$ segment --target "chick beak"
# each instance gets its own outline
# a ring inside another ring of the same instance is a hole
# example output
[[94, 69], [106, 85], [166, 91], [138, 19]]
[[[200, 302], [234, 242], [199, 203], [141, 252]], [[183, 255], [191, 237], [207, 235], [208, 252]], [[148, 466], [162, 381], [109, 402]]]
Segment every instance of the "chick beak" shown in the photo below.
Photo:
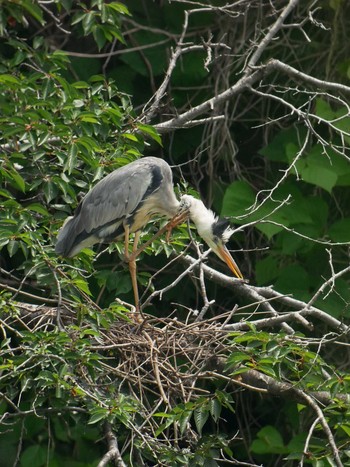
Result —
[[220, 259], [226, 263], [229, 268], [237, 278], [242, 279], [244, 279], [242, 274], [234, 260], [231, 255], [229, 251], [225, 245], [217, 245], [214, 251], [220, 258]]

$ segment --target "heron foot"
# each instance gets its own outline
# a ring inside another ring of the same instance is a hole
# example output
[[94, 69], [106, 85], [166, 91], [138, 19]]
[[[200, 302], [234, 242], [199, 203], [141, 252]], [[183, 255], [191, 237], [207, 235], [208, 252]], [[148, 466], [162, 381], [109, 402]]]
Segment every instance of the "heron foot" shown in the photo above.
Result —
[[169, 222], [166, 227], [167, 232], [166, 235], [166, 242], [169, 243], [172, 232], [173, 229], [178, 225], [188, 219], [188, 211], [186, 211], [175, 215]]

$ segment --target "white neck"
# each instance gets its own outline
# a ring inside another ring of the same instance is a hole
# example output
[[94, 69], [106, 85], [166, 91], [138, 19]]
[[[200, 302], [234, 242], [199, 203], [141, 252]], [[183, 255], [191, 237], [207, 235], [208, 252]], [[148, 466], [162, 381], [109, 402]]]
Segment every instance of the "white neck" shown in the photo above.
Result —
[[211, 240], [213, 236], [212, 229], [213, 224], [217, 221], [217, 216], [211, 210], [207, 209], [202, 201], [197, 199], [192, 196], [188, 195], [181, 196], [181, 202], [188, 206], [189, 212], [189, 216], [195, 225], [199, 235], [207, 242]]

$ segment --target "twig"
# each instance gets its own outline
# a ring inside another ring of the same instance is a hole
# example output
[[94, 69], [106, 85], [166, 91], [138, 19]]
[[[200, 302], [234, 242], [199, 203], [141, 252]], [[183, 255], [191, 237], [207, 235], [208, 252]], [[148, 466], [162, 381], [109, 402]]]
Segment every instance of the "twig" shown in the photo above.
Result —
[[117, 50], [112, 52], [100, 53], [83, 53], [65, 50], [61, 51], [69, 56], [81, 57], [86, 58], [107, 58], [128, 53], [147, 49], [159, 46], [169, 42], [169, 39], [164, 39], [154, 43], [137, 46], [124, 49]]
[[[202, 308], [195, 321], [201, 321], [203, 320], [206, 313], [210, 306], [215, 303], [215, 300], [213, 300], [209, 301], [207, 296], [203, 270], [202, 265], [202, 263], [199, 263], [199, 281], [201, 293], [202, 299], [203, 297], [204, 304]], [[197, 254], [200, 258], [201, 256], [201, 252], [198, 244], [196, 243]]]
[[[270, 59], [267, 64], [262, 66], [268, 74], [273, 71], [281, 71], [289, 76], [300, 80], [300, 81], [309, 83], [321, 89], [330, 89], [330, 90], [343, 92], [349, 94], [350, 92], [350, 87], [342, 84], [319, 79], [305, 73], [304, 73], [289, 65], [276, 59]], [[254, 69], [259, 69], [262, 67], [254, 67]]]
[[283, 72], [289, 76], [300, 79], [300, 80], [314, 85], [322, 89], [326, 89], [335, 90], [341, 92], [350, 93], [350, 87], [345, 85], [315, 78], [296, 69], [276, 59], [271, 59], [264, 65], [258, 67], [254, 67], [255, 71], [250, 74], [248, 72], [233, 85], [229, 88], [216, 96], [171, 119], [161, 123], [154, 125], [159, 133], [165, 133], [177, 128], [182, 128], [184, 124], [207, 112], [211, 111], [217, 106], [229, 100], [246, 89], [251, 87], [262, 78], [277, 70]]
[[331, 449], [333, 453], [335, 463], [339, 467], [343, 467], [343, 464], [341, 460], [339, 455], [339, 451], [334, 439], [333, 435], [324, 415], [321, 409], [312, 397], [301, 390], [295, 387], [294, 390], [300, 397], [304, 399], [309, 406], [315, 411], [325, 433], [328, 439]]
[[255, 66], [257, 62], [266, 48], [278, 32], [282, 27], [285, 20], [289, 15], [294, 8], [296, 7], [300, 0], [290, 0], [287, 6], [283, 9], [281, 13], [273, 25], [269, 27], [269, 31], [259, 44], [255, 51], [249, 60], [246, 67], [246, 73], [249, 73], [249, 69], [254, 66]]
[[[152, 299], [158, 296], [160, 296], [161, 299], [163, 294], [174, 287], [185, 277], [207, 257], [211, 251], [209, 248], [207, 251], [200, 256], [201, 257], [196, 260], [192, 260], [195, 262], [192, 264], [173, 281], [168, 285], [159, 290], [154, 291], [147, 299], [142, 305], [142, 309], [146, 307], [150, 302], [151, 304]], [[182, 259], [182, 256], [178, 257]]]
[[303, 467], [304, 463], [304, 459], [307, 452], [313, 432], [317, 424], [318, 422], [319, 424], [320, 419], [321, 418], [317, 417], [312, 424], [310, 428], [306, 439], [305, 442], [303, 453], [298, 467]]

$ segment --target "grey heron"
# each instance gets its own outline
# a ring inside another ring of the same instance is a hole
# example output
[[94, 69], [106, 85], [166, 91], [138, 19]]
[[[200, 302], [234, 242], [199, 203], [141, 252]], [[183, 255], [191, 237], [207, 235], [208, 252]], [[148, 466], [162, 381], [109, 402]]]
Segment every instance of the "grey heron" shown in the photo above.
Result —
[[[58, 234], [55, 250], [56, 254], [65, 257], [72, 257], [79, 253], [82, 249], [101, 242], [107, 243], [124, 238], [125, 244], [125, 258], [129, 265], [135, 301], [136, 310], [139, 310], [139, 300], [136, 275], [136, 257], [145, 247], [137, 248], [141, 230], [150, 220], [154, 216], [163, 216], [171, 220], [166, 226], [170, 229], [188, 218], [194, 223], [199, 234], [217, 256], [228, 265], [230, 269], [239, 279], [243, 279], [242, 274], [225, 245], [233, 231], [226, 220], [218, 219], [212, 211], [206, 208], [203, 202], [189, 195], [183, 195], [179, 202], [174, 193], [171, 167], [162, 159], [154, 157], [145, 157], [130, 163], [114, 171], [102, 179], [87, 193], [78, 206], [73, 216], [67, 218]], [[129, 237], [131, 233], [135, 233], [134, 241], [131, 256], [129, 252]]]

